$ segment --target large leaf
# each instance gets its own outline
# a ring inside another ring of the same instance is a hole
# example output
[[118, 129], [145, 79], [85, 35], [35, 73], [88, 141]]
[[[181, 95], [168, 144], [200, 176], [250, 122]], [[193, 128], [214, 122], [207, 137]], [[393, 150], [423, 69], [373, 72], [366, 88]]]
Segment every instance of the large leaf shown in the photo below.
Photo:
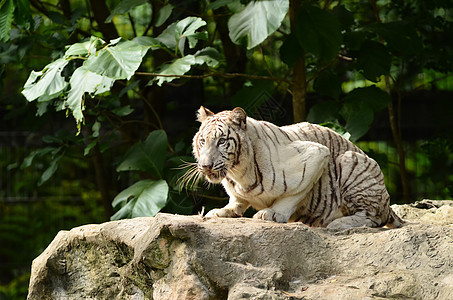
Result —
[[[168, 64], [163, 65], [158, 73], [164, 75], [182, 75], [188, 72], [191, 68], [191, 66], [196, 64], [195, 55], [188, 55], [181, 58], [175, 60]], [[158, 77], [156, 80], [159, 87], [165, 82], [170, 82], [177, 77]], [[151, 83], [155, 81], [153, 80]]]
[[373, 86], [362, 88], [357, 88], [346, 95], [346, 97], [342, 100], [346, 103], [352, 103], [365, 102], [375, 113], [387, 107], [392, 98], [385, 92], [377, 87], [373, 85]]
[[112, 11], [111, 13], [105, 21], [105, 23], [110, 23], [115, 15], [120, 14], [127, 13], [131, 11], [136, 7], [143, 4], [148, 3], [148, 0], [122, 0]]
[[59, 148], [51, 147], [47, 147], [39, 149], [33, 151], [25, 158], [24, 159], [20, 167], [22, 169], [24, 169], [30, 166], [32, 166], [31, 165], [33, 161], [36, 156], [40, 156], [55, 155], [59, 150]]
[[81, 55], [82, 56], [88, 56], [96, 53], [96, 47], [100, 45], [103, 41], [100, 39], [96, 37], [92, 36], [88, 41], [72, 44], [74, 45], [69, 46], [65, 53], [65, 57]]
[[339, 102], [335, 100], [328, 100], [326, 101], [318, 102], [312, 106], [307, 116], [307, 121], [310, 122], [315, 123], [336, 122], [338, 118], [338, 113], [341, 107]]
[[0, 40], [4, 42], [8, 42], [10, 35], [10, 31], [13, 18], [14, 14], [14, 10], [15, 8], [13, 0], [8, 0], [4, 1], [0, 1]]
[[58, 168], [58, 164], [59, 160], [64, 156], [61, 154], [53, 159], [50, 164], [48, 168], [43, 172], [38, 183], [39, 187], [40, 186], [51, 178]]
[[110, 220], [116, 220], [126, 218], [130, 218], [150, 216], [154, 216], [164, 207], [167, 202], [168, 196], [168, 190], [169, 190], [167, 182], [164, 180], [152, 181], [154, 180], [142, 180], [136, 183], [124, 190], [116, 196], [112, 203], [113, 207], [120, 207], [119, 211], [112, 216]]
[[198, 51], [194, 54], [195, 58], [195, 63], [199, 65], [201, 65], [205, 63], [210, 67], [216, 68], [219, 64], [222, 57], [218, 51], [214, 48], [210, 47], [205, 48]]
[[108, 91], [113, 84], [114, 80], [105, 76], [99, 75], [90, 71], [83, 66], [75, 70], [70, 80], [71, 89], [69, 92], [68, 97], [66, 101], [66, 105], [68, 105], [72, 112], [74, 117], [79, 124], [82, 121], [83, 117], [82, 111], [83, 107], [83, 98], [85, 93], [89, 93], [94, 95]]
[[[189, 71], [193, 65], [199, 65], [206, 64], [211, 67], [217, 67], [219, 63], [220, 58], [220, 54], [214, 48], [208, 47], [196, 52], [194, 55], [187, 55], [181, 58], [175, 59], [171, 63], [163, 65], [158, 72], [158, 74], [167, 75], [183, 75]], [[155, 80], [160, 87], [164, 82], [170, 82], [177, 77], [158, 77], [150, 82], [151, 85]]]
[[374, 118], [374, 113], [370, 106], [363, 102], [358, 103], [345, 103], [341, 109], [340, 113], [346, 121], [345, 129], [351, 134], [350, 140], [354, 142], [367, 133]]
[[408, 22], [404, 21], [396, 21], [398, 22], [380, 23], [374, 24], [366, 26], [366, 28], [379, 34], [384, 38], [387, 43], [389, 47], [398, 52], [408, 55], [414, 55], [420, 52], [423, 48], [422, 43], [415, 29], [415, 27]]
[[28, 101], [32, 101], [38, 98], [49, 100], [53, 97], [56, 97], [68, 84], [61, 75], [61, 72], [66, 65], [67, 65], [68, 61], [63, 58], [60, 58], [45, 67], [42, 71], [38, 72], [32, 71], [24, 87], [22, 94], [26, 97]]
[[241, 11], [233, 15], [228, 21], [229, 35], [232, 41], [237, 44], [246, 45], [247, 49], [250, 49], [258, 45], [279, 28], [288, 11], [289, 5], [289, 0], [268, 0], [266, 1], [252, 1]]
[[341, 27], [339, 22], [336, 16], [326, 11], [316, 7], [311, 6], [303, 8], [299, 14], [296, 29], [296, 35], [300, 44], [304, 50], [312, 53], [322, 59], [327, 60], [334, 57], [338, 54], [342, 42]]
[[171, 14], [173, 10], [174, 6], [168, 3], [165, 5], [157, 12], [154, 24], [157, 27], [159, 27], [164, 24]]
[[377, 81], [378, 76], [389, 74], [392, 59], [385, 46], [380, 43], [373, 41], [366, 41], [362, 46], [358, 53], [357, 62], [358, 68], [362, 70], [365, 78], [371, 81]]
[[[100, 50], [97, 55], [93, 55], [88, 58], [83, 65], [86, 68], [92, 72], [115, 79], [130, 79], [141, 64], [143, 58], [150, 47], [140, 45], [132, 41], [119, 41], [116, 45], [112, 46], [111, 44]], [[113, 43], [117, 42], [116, 39]]]
[[15, 4], [14, 19], [15, 23], [24, 26], [25, 26], [28, 30], [29, 26], [27, 28], [27, 23], [31, 21], [32, 17], [30, 9], [31, 5], [30, 4], [30, 0], [14, 0]]
[[261, 80], [263, 81], [254, 81], [251, 86], [245, 86], [238, 91], [231, 99], [232, 106], [238, 106], [244, 108], [248, 114], [253, 116], [258, 113], [261, 107], [261, 110], [269, 110], [269, 112], [263, 113], [268, 116], [270, 112], [274, 111], [277, 112], [279, 107], [273, 107], [263, 106], [263, 104], [269, 101], [272, 97], [274, 90], [274, 85], [268, 81]]
[[315, 90], [318, 94], [328, 96], [335, 99], [338, 99], [342, 91], [341, 87], [340, 76], [337, 75], [330, 72], [324, 71], [326, 72], [321, 73], [319, 77], [315, 80], [314, 87]]
[[132, 41], [142, 46], [148, 47], [154, 50], [161, 48], [161, 49], [165, 49], [166, 47], [162, 42], [154, 38], [146, 36], [137, 36], [139, 37], [135, 37]]
[[385, 108], [391, 100], [389, 95], [375, 86], [363, 88], [358, 88], [349, 93], [344, 99], [344, 104], [339, 113], [342, 115], [346, 122], [345, 128], [351, 135], [351, 140], [355, 141], [367, 133], [374, 118], [374, 113]]
[[296, 33], [292, 33], [287, 36], [287, 37], [280, 48], [280, 56], [283, 62], [287, 64], [288, 66], [292, 68], [300, 57], [301, 57], [303, 53], [303, 49], [301, 47], [295, 34]]
[[130, 148], [121, 164], [117, 167], [117, 171], [126, 171], [135, 170], [149, 172], [162, 179], [162, 173], [166, 154], [167, 136], [164, 130], [156, 130], [151, 132], [144, 142], [139, 142]]
[[189, 47], [192, 48], [196, 45], [199, 39], [207, 39], [207, 31], [197, 32], [195, 31], [206, 24], [206, 22], [200, 18], [196, 17], [187, 17], [187, 18], [169, 25], [156, 39], [165, 45], [173, 51], [179, 50], [180, 53], [184, 55], [184, 49], [186, 40], [190, 41], [189, 42]]

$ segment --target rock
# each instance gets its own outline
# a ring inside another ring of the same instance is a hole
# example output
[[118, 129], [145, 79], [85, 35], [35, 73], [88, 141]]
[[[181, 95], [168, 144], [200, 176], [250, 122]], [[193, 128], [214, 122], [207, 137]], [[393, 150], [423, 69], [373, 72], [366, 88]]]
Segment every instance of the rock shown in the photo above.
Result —
[[412, 204], [398, 205], [393, 205], [392, 207], [397, 214], [404, 219], [413, 222], [420, 222], [428, 224], [449, 225], [453, 224], [453, 200], [426, 200], [418, 201]]
[[198, 216], [187, 216], [160, 214], [153, 218], [140, 218], [83, 226], [59, 233], [45, 251], [33, 261], [28, 299], [270, 299], [453, 299], [453, 201], [427, 201], [409, 205], [393, 206], [396, 212], [411, 222], [399, 229], [373, 228], [357, 228], [344, 231], [336, 231], [320, 228], [312, 228], [300, 223], [281, 224], [242, 218], [238, 219], [204, 219]]

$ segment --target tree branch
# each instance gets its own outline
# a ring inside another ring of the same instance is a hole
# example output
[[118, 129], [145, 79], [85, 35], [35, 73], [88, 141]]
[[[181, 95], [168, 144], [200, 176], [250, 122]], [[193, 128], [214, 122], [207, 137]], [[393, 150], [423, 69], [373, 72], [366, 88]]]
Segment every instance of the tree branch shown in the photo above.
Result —
[[278, 82], [284, 82], [288, 84], [292, 84], [292, 82], [283, 78], [268, 76], [259, 75], [255, 75], [240, 73], [228, 73], [214, 72], [208, 73], [201, 75], [190, 75], [182, 74], [184, 75], [176, 74], [161, 74], [157, 73], [139, 72], [135, 72], [135, 75], [147, 76], [158, 77], [169, 77], [182, 78], [197, 79], [201, 79], [211, 77], [219, 77], [231, 79], [232, 78], [243, 78], [261, 80], [268, 80]]

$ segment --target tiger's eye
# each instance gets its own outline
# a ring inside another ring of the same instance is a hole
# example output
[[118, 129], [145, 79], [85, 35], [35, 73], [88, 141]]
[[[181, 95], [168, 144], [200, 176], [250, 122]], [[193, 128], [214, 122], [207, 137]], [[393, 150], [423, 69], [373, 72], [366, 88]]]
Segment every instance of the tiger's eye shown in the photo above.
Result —
[[218, 140], [218, 146], [225, 144], [226, 140], [227, 139], [221, 138]]
[[200, 138], [199, 143], [199, 144], [201, 147], [204, 146], [205, 142], [205, 139], [204, 138]]

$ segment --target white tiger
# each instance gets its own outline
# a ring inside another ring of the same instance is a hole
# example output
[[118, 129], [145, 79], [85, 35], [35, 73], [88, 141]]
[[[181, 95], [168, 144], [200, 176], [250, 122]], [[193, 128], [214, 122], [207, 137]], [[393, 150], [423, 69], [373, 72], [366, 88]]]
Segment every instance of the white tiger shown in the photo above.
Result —
[[210, 210], [205, 217], [240, 217], [250, 205], [257, 210], [254, 218], [279, 222], [300, 221], [311, 226], [343, 229], [362, 226], [377, 227], [386, 225], [392, 228], [401, 226], [403, 222], [390, 208], [390, 198], [385, 186], [383, 175], [377, 163], [351, 142], [328, 128], [304, 122], [292, 125], [280, 127], [268, 122], [256, 120], [247, 116], [244, 110], [238, 107], [230, 111], [225, 111], [215, 114], [202, 106], [198, 111], [198, 119], [201, 125], [193, 140], [193, 152], [197, 162], [197, 171], [212, 183], [222, 183], [229, 196], [229, 202], [224, 208]]

